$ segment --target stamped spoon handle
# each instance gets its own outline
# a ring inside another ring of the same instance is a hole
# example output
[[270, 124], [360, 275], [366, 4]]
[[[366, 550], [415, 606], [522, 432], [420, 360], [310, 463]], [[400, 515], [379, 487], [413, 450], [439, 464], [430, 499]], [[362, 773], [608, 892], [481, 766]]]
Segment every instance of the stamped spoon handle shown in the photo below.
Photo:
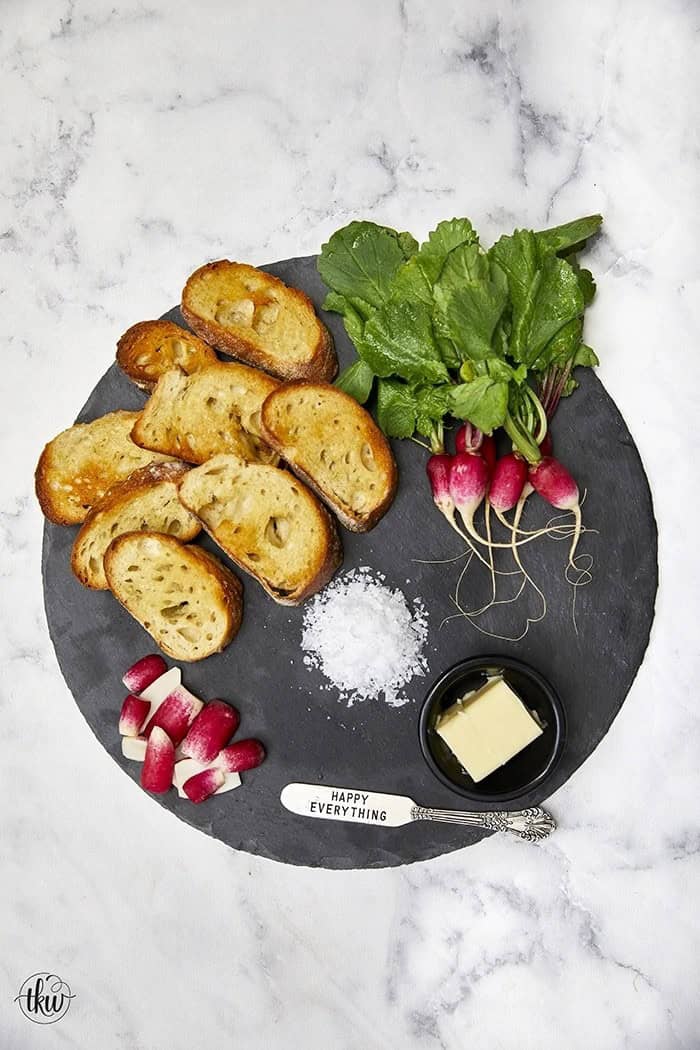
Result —
[[414, 806], [411, 814], [413, 820], [430, 820], [482, 828], [495, 831], [505, 831], [510, 832], [527, 841], [537, 841], [547, 837], [556, 829], [556, 823], [551, 815], [540, 807], [533, 807], [521, 810], [509, 811], [491, 811], [481, 812], [457, 811]]

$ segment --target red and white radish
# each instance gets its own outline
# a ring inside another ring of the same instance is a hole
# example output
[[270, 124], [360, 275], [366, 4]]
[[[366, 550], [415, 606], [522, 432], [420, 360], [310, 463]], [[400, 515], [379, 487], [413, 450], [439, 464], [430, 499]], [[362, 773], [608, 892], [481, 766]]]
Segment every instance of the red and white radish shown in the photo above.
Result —
[[452, 525], [455, 505], [450, 492], [450, 469], [452, 457], [446, 454], [434, 454], [428, 459], [426, 467], [434, 503]]
[[455, 506], [460, 513], [468, 533], [477, 539], [481, 539], [475, 532], [473, 524], [474, 514], [486, 496], [490, 481], [488, 465], [483, 457], [465, 452], [459, 452], [452, 457], [449, 473], [449, 493]]
[[212, 700], [206, 704], [193, 720], [179, 749], [183, 755], [203, 763], [211, 762], [234, 734], [240, 722], [240, 716], [235, 708], [221, 700]]
[[154, 727], [160, 727], [167, 733], [175, 746], [179, 745], [183, 740], [191, 723], [200, 712], [204, 706], [203, 702], [187, 690], [184, 686], [180, 685], [167, 696], [158, 707], [147, 724], [143, 733], [148, 737]]
[[[185, 758], [175, 762], [173, 777], [173, 784], [180, 798], [188, 798], [183, 789], [184, 782], [210, 767], [206, 764], [202, 764], [191, 758]], [[223, 794], [240, 786], [241, 779], [238, 773], [225, 772], [224, 780], [221, 786], [216, 790], [214, 794]]]
[[137, 737], [149, 714], [151, 704], [139, 697], [130, 694], [125, 698], [121, 709], [118, 728], [120, 735], [130, 737]]
[[140, 697], [129, 693], [122, 706], [119, 723], [123, 756], [129, 760], [142, 762], [141, 783], [146, 790], [158, 794], [165, 793], [172, 784], [177, 788], [178, 796], [199, 803], [213, 794], [227, 792], [241, 785], [239, 771], [253, 768], [263, 761], [266, 752], [257, 740], [244, 740], [235, 745], [225, 746], [238, 728], [240, 717], [236, 709], [222, 700], [213, 700], [206, 705], [181, 685], [181, 670], [175, 666], [168, 671], [161, 657], [154, 656], [138, 661], [125, 676], [134, 686], [143, 686]]
[[166, 793], [171, 786], [175, 760], [175, 749], [172, 741], [166, 732], [159, 726], [155, 726], [151, 731], [148, 740], [141, 775], [141, 786], [147, 791], [159, 794]]
[[[452, 495], [450, 482], [452, 466], [455, 457], [445, 454], [434, 454], [428, 459], [426, 467], [434, 503], [454, 530], [466, 541], [470, 549], [474, 550], [473, 546], [466, 535], [460, 528], [455, 519], [456, 505]], [[460, 455], [468, 456], [467, 452]], [[486, 563], [482, 556], [481, 560]]]
[[[455, 486], [461, 499], [469, 482], [462, 477], [476, 471], [480, 478], [479, 482], [484, 493], [488, 487], [488, 467], [483, 457], [464, 452], [454, 455], [438, 454], [431, 456], [428, 461], [426, 467], [434, 502], [451, 526], [466, 543], [470, 551], [491, 571], [492, 575], [502, 574], [494, 569], [492, 563], [484, 557], [472, 541], [468, 532], [464, 532], [459, 526], [455, 518], [456, 505], [452, 485], [452, 472], [455, 471]], [[483, 498], [483, 493], [474, 505], [471, 516], [470, 523], [474, 512]], [[473, 532], [475, 540], [490, 545]], [[467, 561], [462, 573], [461, 579], [469, 564]]]
[[216, 768], [208, 768], [194, 775], [184, 782], [183, 791], [192, 803], [200, 803], [210, 797], [224, 784], [225, 776], [223, 770]]
[[163, 657], [158, 654], [151, 654], [142, 658], [126, 671], [122, 679], [123, 683], [130, 693], [139, 694], [167, 671], [167, 665]]
[[544, 456], [537, 465], [531, 467], [529, 473], [531, 483], [537, 492], [548, 502], [557, 509], [574, 511], [579, 502], [579, 491], [578, 486], [569, 472], [558, 460], [550, 456]]
[[259, 766], [266, 757], [265, 747], [258, 740], [252, 739], [246, 739], [228, 746], [220, 751], [214, 762], [215, 766], [227, 772], [243, 772]]
[[572, 512], [574, 516], [574, 529], [568, 562], [569, 566], [576, 569], [574, 557], [581, 531], [581, 515], [578, 485], [565, 467], [553, 457], [547, 456], [542, 459], [539, 464], [529, 469], [529, 480], [539, 495], [557, 509]]
[[175, 689], [181, 684], [181, 669], [176, 666], [168, 670], [143, 690], [140, 695], [141, 699], [149, 701], [151, 705], [151, 714], [153, 714], [157, 706]]
[[512, 451], [497, 460], [492, 476], [488, 495], [490, 504], [497, 513], [503, 513], [510, 510], [517, 505], [528, 477], [528, 466], [525, 460]]

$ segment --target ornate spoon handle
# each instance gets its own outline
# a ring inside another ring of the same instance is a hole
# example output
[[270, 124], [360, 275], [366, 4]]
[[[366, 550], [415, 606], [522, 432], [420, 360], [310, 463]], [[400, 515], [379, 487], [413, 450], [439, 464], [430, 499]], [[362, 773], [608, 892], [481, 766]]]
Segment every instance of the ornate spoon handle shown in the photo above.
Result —
[[413, 820], [430, 820], [485, 828], [490, 830], [510, 832], [527, 841], [536, 841], [546, 838], [557, 826], [552, 816], [542, 808], [536, 807], [513, 811], [492, 811], [476, 812], [435, 809], [415, 806], [411, 812]]

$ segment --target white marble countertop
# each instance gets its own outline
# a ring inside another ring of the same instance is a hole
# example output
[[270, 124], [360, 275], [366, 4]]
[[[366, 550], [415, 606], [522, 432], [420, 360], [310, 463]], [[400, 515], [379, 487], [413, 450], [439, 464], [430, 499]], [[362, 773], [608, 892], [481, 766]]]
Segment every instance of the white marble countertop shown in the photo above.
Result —
[[[219, 1045], [252, 1048], [567, 1050], [689, 1050], [700, 1046], [698, 876], [698, 570], [688, 539], [700, 505], [687, 480], [697, 474], [698, 108], [696, 104], [697, 8], [690, 2], [501, 3], [357, 0], [171, 3], [158, 0], [5, 0], [2, 19], [0, 284], [6, 381], [0, 423], [5, 481], [0, 533], [3, 590], [0, 795], [2, 804], [0, 1029], [4, 1046], [168, 1050]], [[497, 837], [436, 861], [394, 870], [334, 873], [286, 867], [234, 852], [174, 819], [128, 782], [93, 738], [61, 678], [45, 626], [39, 568], [42, 520], [32, 494], [31, 476], [43, 441], [67, 425], [112, 358], [115, 339], [134, 320], [157, 315], [175, 302], [185, 274], [206, 259], [228, 254], [257, 263], [315, 251], [334, 229], [352, 217], [368, 217], [424, 235], [441, 217], [467, 213], [487, 238], [513, 225], [540, 226], [595, 211], [605, 214], [605, 231], [591, 255], [600, 291], [587, 330], [602, 359], [599, 374], [625, 415], [649, 472], [660, 530], [661, 585], [650, 649], [627, 702], [599, 749], [550, 803], [562, 828], [539, 848]], [[13, 1001], [24, 978], [41, 969], [61, 973], [77, 994], [66, 1017], [38, 1031]]]

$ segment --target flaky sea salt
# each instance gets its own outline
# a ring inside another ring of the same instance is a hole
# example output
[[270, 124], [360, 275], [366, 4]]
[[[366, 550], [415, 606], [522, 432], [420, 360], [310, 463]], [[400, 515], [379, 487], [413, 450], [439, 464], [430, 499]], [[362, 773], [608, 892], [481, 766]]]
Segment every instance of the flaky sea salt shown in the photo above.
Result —
[[423, 676], [428, 668], [422, 652], [427, 638], [427, 615], [421, 599], [415, 599], [411, 608], [401, 590], [393, 590], [385, 584], [385, 576], [366, 567], [350, 571], [334, 581], [307, 605], [303, 622], [302, 645], [306, 665], [320, 670], [329, 681], [327, 688], [335, 688], [348, 707], [359, 701], [380, 697], [391, 706], [401, 706], [409, 701], [401, 692], [414, 676]]

